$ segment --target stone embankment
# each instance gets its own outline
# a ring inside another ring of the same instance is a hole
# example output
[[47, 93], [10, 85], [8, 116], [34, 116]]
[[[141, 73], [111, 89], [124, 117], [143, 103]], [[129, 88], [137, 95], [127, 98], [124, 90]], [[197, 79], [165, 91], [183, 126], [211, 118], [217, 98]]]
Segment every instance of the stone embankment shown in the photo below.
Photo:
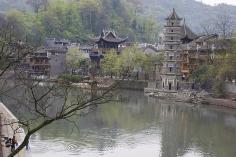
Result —
[[[11, 150], [11, 148], [5, 146], [4, 137], [7, 138], [12, 138], [14, 134], [19, 145], [22, 142], [25, 136], [24, 130], [22, 128], [21, 129], [17, 123], [18, 120], [17, 119], [9, 110], [4, 104], [0, 102], [0, 110], [1, 128], [1, 150], [2, 154], [0, 154], [0, 156], [6, 157], [10, 154]], [[21, 150], [16, 156], [17, 157], [25, 157], [30, 155], [26, 155], [25, 150]]]
[[177, 91], [167, 91], [155, 89], [145, 89], [145, 91], [146, 95], [163, 99], [172, 99], [173, 101], [190, 103], [195, 104], [211, 105], [225, 107], [229, 108], [236, 109], [236, 97], [233, 98], [233, 97], [223, 99], [217, 98], [212, 97], [209, 93], [204, 91], [198, 92], [191, 90], [184, 90], [176, 92]]
[[145, 94], [152, 97], [156, 97], [166, 99], [166, 98], [176, 100], [174, 101], [184, 102], [199, 103], [203, 97], [204, 97], [209, 94], [208, 93], [203, 91], [201, 92], [197, 92], [193, 90], [187, 90], [175, 91], [161, 90], [157, 89], [145, 88]]
[[84, 89], [91, 89], [91, 83], [92, 85], [95, 81], [96, 83], [96, 85], [97, 89], [101, 90], [103, 89], [107, 89], [111, 87], [115, 82], [114, 80], [109, 77], [99, 78], [101, 77], [97, 77], [93, 80], [87, 80], [80, 83], [73, 83], [72, 86], [78, 87]]

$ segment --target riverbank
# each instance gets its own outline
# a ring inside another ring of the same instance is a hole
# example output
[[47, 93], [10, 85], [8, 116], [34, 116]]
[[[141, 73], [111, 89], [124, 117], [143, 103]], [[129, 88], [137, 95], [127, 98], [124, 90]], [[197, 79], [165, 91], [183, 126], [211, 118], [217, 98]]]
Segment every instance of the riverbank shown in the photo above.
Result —
[[[23, 129], [19, 129], [18, 130], [19, 126], [16, 122], [18, 121], [17, 119], [9, 110], [4, 104], [0, 102], [1, 126], [1, 150], [2, 154], [0, 156], [2, 155], [2, 157], [7, 157], [10, 153], [11, 152], [10, 147], [5, 147], [5, 142], [4, 144], [3, 138], [6, 137], [12, 138], [14, 134], [14, 130], [16, 132], [15, 135], [16, 139], [19, 145], [23, 140], [25, 135]], [[26, 157], [30, 155], [26, 155], [25, 150], [21, 150], [16, 156], [17, 157]], [[10, 125], [4, 125], [6, 124], [12, 124]]]
[[226, 97], [227, 98], [215, 98], [213, 97], [208, 93], [204, 91], [199, 92], [190, 90], [176, 91], [167, 91], [155, 89], [146, 88], [145, 91], [144, 91], [147, 96], [154, 97], [161, 99], [167, 99], [172, 100], [178, 102], [182, 102], [194, 104], [210, 105], [223, 107], [227, 108], [236, 109], [236, 97], [235, 95]]
[[[95, 80], [94, 80], [97, 86], [96, 87], [97, 90], [102, 90], [111, 88], [115, 83], [119, 89], [137, 90], [142, 90], [142, 91], [148, 86], [148, 82], [147, 81], [139, 80], [125, 80], [113, 79], [105, 77], [106, 78], [101, 78], [97, 77], [99, 78], [95, 78]], [[93, 84], [93, 81], [89, 80], [87, 80], [80, 83], [72, 83], [71, 85], [75, 87], [78, 87], [84, 89], [91, 89], [91, 85]]]
[[206, 97], [202, 99], [202, 104], [207, 105], [212, 105], [224, 107], [229, 108], [236, 109], [236, 101], [231, 99], [226, 99], [214, 98], [210, 97]]

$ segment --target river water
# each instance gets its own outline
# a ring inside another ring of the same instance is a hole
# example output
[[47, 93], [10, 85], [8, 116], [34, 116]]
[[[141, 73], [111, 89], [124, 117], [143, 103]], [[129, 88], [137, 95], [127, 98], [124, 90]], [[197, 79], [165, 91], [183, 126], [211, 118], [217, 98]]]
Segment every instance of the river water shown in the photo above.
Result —
[[102, 105], [92, 112], [85, 116], [75, 119], [76, 125], [67, 121], [61, 121], [53, 124], [43, 129], [31, 137], [29, 153], [34, 157], [72, 157], [76, 156], [83, 157], [96, 157], [100, 156], [105, 157], [236, 157], [236, 111], [213, 107], [201, 106], [193, 106], [189, 104], [178, 103], [167, 100], [161, 100], [145, 97], [142, 91], [122, 91], [122, 95], [126, 97], [128, 101], [122, 102], [114, 102]]

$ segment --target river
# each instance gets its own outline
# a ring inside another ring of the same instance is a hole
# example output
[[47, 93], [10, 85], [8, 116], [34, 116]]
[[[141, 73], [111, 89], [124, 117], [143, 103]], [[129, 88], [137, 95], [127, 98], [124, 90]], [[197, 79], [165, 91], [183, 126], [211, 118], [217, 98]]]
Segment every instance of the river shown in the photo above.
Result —
[[182, 157], [235, 157], [236, 151], [236, 112], [220, 108], [213, 107], [199, 106], [194, 107], [189, 104], [177, 103], [145, 97], [142, 91], [122, 91], [122, 94], [129, 99], [124, 102], [114, 102], [102, 105], [87, 115], [75, 120], [77, 124], [73, 124], [67, 121], [63, 121], [57, 122], [43, 129], [31, 137], [29, 153], [34, 157], [70, 157], [74, 156], [85, 157], [95, 157], [99, 156], [108, 157]]
[[121, 102], [112, 102], [98, 106], [95, 110], [84, 116], [74, 119], [75, 124], [68, 121], [59, 121], [41, 130], [32, 136], [30, 140], [30, 150], [27, 151], [34, 157], [72, 157], [76, 156], [83, 157], [96, 157], [100, 156], [105, 157], [192, 157], [235, 157], [236, 153], [236, 111], [216, 107], [204, 106], [194, 106], [190, 104], [185, 104], [168, 100], [159, 100], [154, 98], [146, 97], [142, 91], [129, 91], [125, 90], [120, 93], [128, 100]]

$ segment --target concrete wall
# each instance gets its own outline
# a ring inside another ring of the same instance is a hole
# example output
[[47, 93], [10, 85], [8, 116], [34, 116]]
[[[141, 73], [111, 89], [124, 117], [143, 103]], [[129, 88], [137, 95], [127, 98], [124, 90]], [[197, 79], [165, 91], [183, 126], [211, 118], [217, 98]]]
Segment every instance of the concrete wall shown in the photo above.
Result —
[[49, 63], [50, 63], [50, 77], [52, 78], [56, 78], [64, 72], [65, 72], [66, 63], [65, 59], [66, 61], [66, 54], [64, 53], [56, 53], [58, 54], [51, 55]]

